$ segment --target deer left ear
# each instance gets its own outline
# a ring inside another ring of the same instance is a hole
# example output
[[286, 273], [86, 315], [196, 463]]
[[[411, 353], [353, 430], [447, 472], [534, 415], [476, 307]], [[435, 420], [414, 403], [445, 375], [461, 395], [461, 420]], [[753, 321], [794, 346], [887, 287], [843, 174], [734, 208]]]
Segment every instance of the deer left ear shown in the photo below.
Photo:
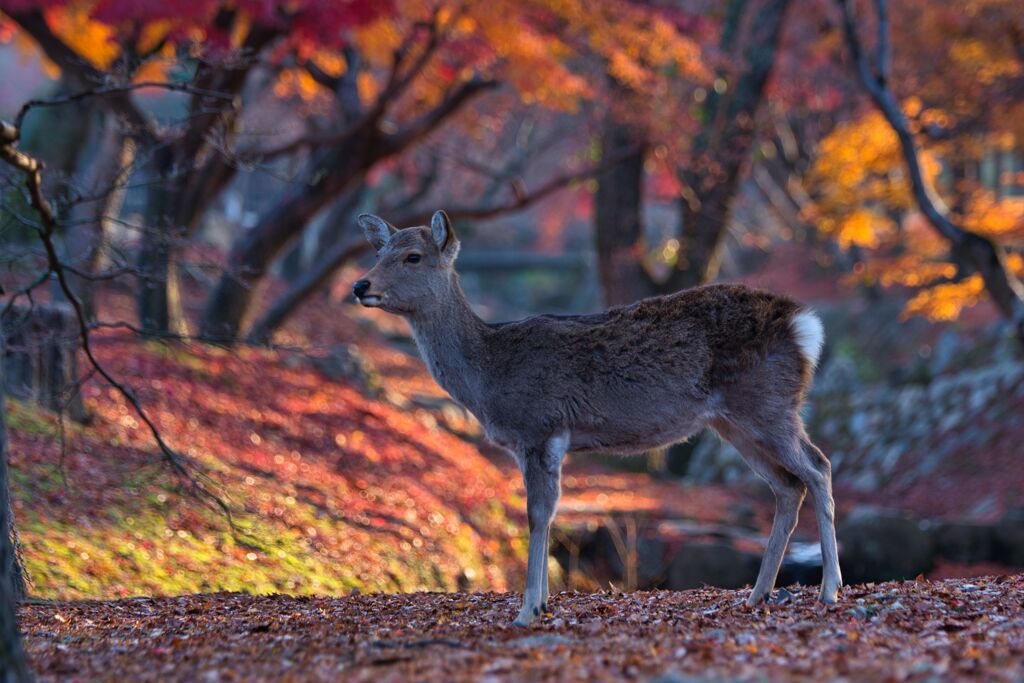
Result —
[[397, 230], [395, 227], [383, 219], [373, 214], [362, 214], [358, 216], [357, 222], [362, 229], [366, 238], [371, 244], [375, 250], [379, 252], [387, 243], [390, 238]]
[[452, 224], [446, 213], [442, 210], [438, 210], [433, 216], [431, 222], [431, 235], [434, 242], [438, 248], [445, 263], [453, 263], [459, 251], [460, 244], [458, 239], [455, 234]]

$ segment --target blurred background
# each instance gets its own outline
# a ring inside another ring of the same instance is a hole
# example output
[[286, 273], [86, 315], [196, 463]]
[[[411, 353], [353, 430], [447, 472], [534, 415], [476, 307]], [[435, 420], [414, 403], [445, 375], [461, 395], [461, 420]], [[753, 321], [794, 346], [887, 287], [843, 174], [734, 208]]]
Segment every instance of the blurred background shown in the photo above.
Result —
[[[369, 210], [400, 226], [424, 224], [438, 207], [447, 210], [463, 243], [458, 268], [469, 297], [483, 319], [496, 322], [536, 313], [583, 313], [709, 282], [737, 281], [786, 293], [813, 306], [826, 322], [826, 347], [807, 409], [808, 429], [833, 462], [844, 574], [848, 581], [1001, 573], [1024, 565], [1024, 363], [1024, 17], [1016, 0], [858, 2], [542, 0], [326, 0], [159, 3], [0, 0], [0, 118], [20, 129], [18, 149], [44, 162], [43, 187], [55, 210], [53, 234], [34, 210], [18, 169], [0, 166], [0, 272], [13, 514], [30, 592], [43, 597], [104, 597], [220, 590], [311, 592], [518, 587], [525, 549], [524, 496], [513, 462], [483, 442], [478, 425], [429, 380], [402, 320], [352, 304], [350, 284], [373, 260], [354, 217]], [[773, 509], [770, 492], [714, 433], [701, 433], [685, 444], [630, 460], [588, 455], [568, 463], [553, 550], [560, 585], [571, 589], [736, 586], [752, 582]], [[815, 583], [821, 568], [813, 520], [805, 513], [781, 582]]]

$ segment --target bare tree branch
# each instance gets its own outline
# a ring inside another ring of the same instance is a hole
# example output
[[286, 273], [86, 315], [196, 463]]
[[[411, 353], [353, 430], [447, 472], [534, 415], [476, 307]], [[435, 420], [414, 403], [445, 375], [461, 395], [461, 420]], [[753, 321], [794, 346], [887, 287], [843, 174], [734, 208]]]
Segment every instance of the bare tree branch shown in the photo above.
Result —
[[[358, 135], [363, 134], [381, 119], [387, 109], [423, 70], [441, 42], [441, 30], [434, 21], [430, 26], [430, 33], [427, 42], [414, 63], [403, 74], [401, 70], [407, 51], [402, 50], [396, 51], [388, 81], [375, 100], [372, 106], [367, 109], [354, 121], [337, 130], [310, 133], [269, 149], [248, 151], [242, 154], [245, 158], [268, 160], [293, 153], [305, 148], [343, 145]], [[331, 79], [329, 82], [340, 88], [342, 79]], [[355, 69], [354, 60], [349, 57], [349, 69]], [[327, 78], [319, 68], [314, 66], [315, 70]]]
[[[25, 12], [16, 12], [6, 11], [5, 14], [13, 20], [29, 35], [35, 40], [49, 59], [55, 63], [66, 73], [79, 83], [80, 87], [89, 88], [103, 87], [109, 84], [109, 76], [93, 66], [56, 35], [49, 26], [42, 12], [38, 9]], [[155, 143], [159, 138], [154, 123], [137, 107], [125, 91], [101, 99], [114, 116], [122, 118], [127, 122], [132, 135], [147, 143]]]
[[877, 30], [876, 55], [876, 77], [881, 88], [887, 87], [891, 77], [891, 59], [890, 36], [885, 0], [875, 0], [876, 13], [878, 25]]
[[500, 83], [494, 80], [474, 78], [463, 82], [454, 89], [439, 103], [431, 110], [393, 134], [385, 136], [383, 145], [387, 148], [398, 151], [407, 147], [430, 133], [448, 117], [474, 96], [484, 91], [499, 87]]
[[234, 524], [231, 511], [222, 498], [208, 488], [189, 468], [187, 459], [169, 446], [133, 391], [113, 377], [99, 361], [92, 350], [88, 317], [79, 299], [69, 284], [65, 267], [59, 256], [53, 239], [56, 226], [52, 205], [43, 193], [42, 184], [42, 165], [39, 161], [15, 148], [20, 133], [17, 128], [0, 120], [0, 158], [23, 173], [31, 204], [41, 219], [40, 238], [46, 251], [48, 270], [55, 276], [62, 291], [75, 312], [82, 349], [92, 368], [110, 385], [130, 403], [138, 416], [146, 425], [164, 458], [174, 472], [187, 482], [195, 493], [216, 505], [225, 515], [234, 530]]
[[[570, 172], [553, 177], [531, 192], [524, 189], [520, 183], [513, 181], [513, 196], [507, 201], [488, 206], [450, 206], [445, 209], [451, 220], [483, 220], [525, 209], [560, 190], [580, 181], [594, 177], [607, 167], [607, 162], [576, 171]], [[433, 211], [411, 211], [404, 215], [398, 216], [393, 222], [397, 225], [404, 226], [428, 224]]]
[[207, 98], [231, 101], [233, 96], [225, 93], [199, 88], [189, 84], [157, 81], [142, 81], [118, 85], [101, 86], [54, 98], [28, 100], [20, 109], [12, 125], [20, 131], [23, 126], [24, 119], [31, 109], [38, 107], [52, 107], [80, 101], [89, 98], [119, 95], [146, 88], [155, 88], [198, 95]]

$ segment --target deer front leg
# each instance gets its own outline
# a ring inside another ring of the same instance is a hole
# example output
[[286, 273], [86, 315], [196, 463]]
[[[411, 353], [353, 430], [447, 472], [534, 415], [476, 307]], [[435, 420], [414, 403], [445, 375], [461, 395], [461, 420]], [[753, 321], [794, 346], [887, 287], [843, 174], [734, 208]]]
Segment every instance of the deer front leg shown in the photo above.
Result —
[[549, 529], [560, 495], [560, 471], [568, 441], [567, 435], [550, 438], [542, 447], [525, 449], [521, 462], [527, 494], [527, 509], [530, 534], [528, 552], [527, 575], [523, 606], [513, 624], [519, 626], [527, 626], [545, 610], [547, 598], [548, 548]]

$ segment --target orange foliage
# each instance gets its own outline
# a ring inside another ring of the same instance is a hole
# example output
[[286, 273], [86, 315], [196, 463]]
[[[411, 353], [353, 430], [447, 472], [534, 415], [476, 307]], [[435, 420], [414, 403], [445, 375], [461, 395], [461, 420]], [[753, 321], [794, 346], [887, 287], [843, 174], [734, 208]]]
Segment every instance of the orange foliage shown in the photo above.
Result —
[[[348, 68], [339, 49], [346, 44], [354, 48], [367, 69], [359, 78], [359, 97], [368, 105], [383, 90], [397, 52], [408, 49], [404, 65], [412, 64], [424, 46], [425, 27], [436, 24], [442, 39], [438, 50], [410, 87], [398, 117], [412, 116], [438, 102], [454, 83], [475, 76], [495, 78], [511, 84], [525, 104], [536, 103], [559, 110], [573, 110], [582, 99], [595, 96], [599, 91], [591, 81], [594, 76], [603, 77], [603, 68], [589, 73], [588, 59], [602, 61], [617, 78], [639, 92], [664, 91], [665, 73], [707, 78], [699, 46], [656, 10], [613, 0], [531, 0], [471, 0], [467, 2], [437, 2], [433, 0], [406, 0], [400, 4], [353, 2], [341, 9], [321, 0], [286, 3], [241, 3], [239, 17], [229, 35], [221, 36], [211, 23], [218, 3], [193, 0], [174, 12], [172, 7], [137, 7], [124, 0], [82, 1], [48, 2], [45, 16], [56, 34], [93, 66], [106, 71], [129, 43], [139, 53], [146, 53], [166, 38], [169, 48], [155, 59], [170, 57], [174, 45], [187, 45], [192, 52], [211, 54], [224, 47], [237, 48], [256, 22], [271, 22], [270, 16], [286, 7], [295, 17], [284, 44], [274, 49], [274, 60], [293, 54], [299, 66], [282, 68], [272, 91], [279, 97], [296, 97], [306, 102], [331, 98], [330, 90], [312, 78], [301, 65], [309, 60], [329, 75], [338, 76]], [[139, 75], [149, 79], [164, 77], [165, 66], [150, 66], [146, 60]], [[49, 73], [57, 75], [56, 67], [48, 63]]]
[[[1005, 245], [1020, 244], [1024, 237], [1024, 198], [1007, 189], [1021, 186], [1018, 180], [983, 170], [998, 166], [998, 158], [1019, 146], [1024, 137], [1019, 97], [1008, 96], [1012, 86], [1024, 73], [1024, 66], [1010, 36], [1024, 32], [1024, 17], [1010, 0], [982, 0], [942, 4], [915, 1], [891, 5], [894, 53], [892, 87], [908, 95], [902, 106], [916, 137], [925, 177], [959, 224]], [[906, 305], [905, 315], [920, 315], [936, 320], [955, 320], [963, 310], [985, 299], [984, 287], [979, 276], [956, 279], [960, 273], [949, 252], [949, 246], [917, 211], [897, 137], [878, 112], [873, 109], [836, 127], [820, 142], [819, 155], [809, 175], [808, 186], [815, 203], [805, 216], [845, 249], [858, 248], [865, 261], [854, 280], [919, 289]], [[1010, 268], [1021, 273], [1020, 257], [1010, 256]], [[935, 138], [924, 132], [944, 131]]]
[[[93, 19], [90, 13], [91, 7], [86, 4], [70, 4], [66, 6], [53, 8], [47, 14], [47, 20], [56, 34], [72, 49], [95, 67], [105, 70], [110, 67], [120, 54], [121, 50], [116, 41], [116, 31], [114, 27]], [[51, 62], [50, 69], [58, 69]]]

